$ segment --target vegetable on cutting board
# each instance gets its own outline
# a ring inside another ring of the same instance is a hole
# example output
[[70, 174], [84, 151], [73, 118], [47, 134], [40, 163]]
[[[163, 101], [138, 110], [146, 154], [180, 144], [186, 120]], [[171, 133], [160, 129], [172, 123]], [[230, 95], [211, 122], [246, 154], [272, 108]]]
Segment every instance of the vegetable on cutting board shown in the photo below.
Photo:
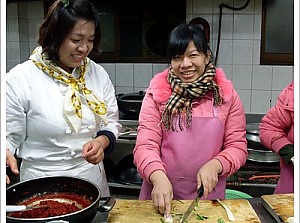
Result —
[[167, 223], [173, 223], [173, 217], [171, 215], [167, 216], [166, 215], [165, 213], [164, 216], [164, 222]]
[[217, 223], [225, 223], [225, 221], [221, 218], [220, 217], [217, 221]]
[[208, 217], [201, 215], [197, 214], [196, 217], [197, 220], [203, 221], [207, 219], [208, 219]]

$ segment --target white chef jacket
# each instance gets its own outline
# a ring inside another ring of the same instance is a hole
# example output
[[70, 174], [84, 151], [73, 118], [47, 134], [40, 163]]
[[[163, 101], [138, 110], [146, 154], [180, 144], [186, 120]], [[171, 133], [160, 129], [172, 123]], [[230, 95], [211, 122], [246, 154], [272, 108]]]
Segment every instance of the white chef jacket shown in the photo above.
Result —
[[[109, 196], [109, 192], [106, 178], [103, 163], [96, 165], [89, 163], [81, 157], [83, 145], [94, 137], [99, 130], [106, 130], [112, 132], [117, 139], [121, 126], [118, 122], [118, 110], [114, 87], [111, 82], [107, 73], [102, 66], [90, 60], [85, 76], [86, 87], [90, 90], [106, 103], [108, 120], [108, 125], [104, 126], [102, 122], [91, 110], [82, 95], [82, 121], [81, 128], [78, 135], [69, 127], [63, 116], [63, 105], [64, 95], [68, 86], [52, 78], [41, 70], [29, 60], [16, 66], [9, 71], [6, 76], [7, 87], [6, 90], [6, 146], [13, 155], [18, 148], [17, 155], [23, 160], [20, 169], [20, 181], [43, 176], [51, 176], [55, 175], [80, 177], [95, 183], [101, 188], [101, 196]], [[75, 68], [71, 74], [77, 78], [79, 74]]]

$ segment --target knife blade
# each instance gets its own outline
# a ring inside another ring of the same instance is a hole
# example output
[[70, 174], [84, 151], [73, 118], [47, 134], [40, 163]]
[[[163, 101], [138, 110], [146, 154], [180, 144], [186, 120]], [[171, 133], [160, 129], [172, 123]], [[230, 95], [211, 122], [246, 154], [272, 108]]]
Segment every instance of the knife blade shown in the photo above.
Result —
[[202, 186], [198, 189], [197, 194], [195, 198], [190, 205], [187, 210], [183, 215], [182, 220], [181, 218], [180, 223], [182, 223], [186, 222], [186, 221], [191, 213], [195, 208], [197, 205], [199, 201], [199, 197], [200, 198], [203, 196], [204, 192], [203, 185], [200, 185]]

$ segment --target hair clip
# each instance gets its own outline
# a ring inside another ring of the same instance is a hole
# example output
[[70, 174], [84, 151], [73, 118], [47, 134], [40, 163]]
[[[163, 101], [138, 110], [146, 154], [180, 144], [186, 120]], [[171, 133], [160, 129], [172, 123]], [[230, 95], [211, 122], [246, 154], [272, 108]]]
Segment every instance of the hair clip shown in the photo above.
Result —
[[61, 1], [64, 5], [64, 7], [67, 7], [69, 4], [69, 0], [61, 0]]

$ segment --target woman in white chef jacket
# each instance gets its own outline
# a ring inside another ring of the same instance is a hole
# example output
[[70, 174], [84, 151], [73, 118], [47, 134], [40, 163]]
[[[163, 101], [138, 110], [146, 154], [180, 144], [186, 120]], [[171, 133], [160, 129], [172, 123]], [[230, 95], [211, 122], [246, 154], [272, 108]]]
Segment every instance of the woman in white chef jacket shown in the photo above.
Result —
[[92, 51], [97, 53], [101, 35], [100, 29], [99, 14], [91, 3], [87, 0], [57, 0], [49, 9], [47, 16], [40, 28], [38, 40], [39, 47], [34, 50], [28, 61], [14, 67], [7, 73], [6, 86], [6, 142], [7, 150], [12, 154], [16, 153], [22, 160], [20, 171], [20, 181], [45, 176], [71, 176], [80, 177], [95, 183], [100, 187], [102, 197], [109, 196], [109, 192], [103, 164], [104, 154], [112, 152], [119, 131], [121, 126], [118, 122], [118, 111], [114, 88], [107, 73], [102, 67], [88, 58], [88, 54]]

